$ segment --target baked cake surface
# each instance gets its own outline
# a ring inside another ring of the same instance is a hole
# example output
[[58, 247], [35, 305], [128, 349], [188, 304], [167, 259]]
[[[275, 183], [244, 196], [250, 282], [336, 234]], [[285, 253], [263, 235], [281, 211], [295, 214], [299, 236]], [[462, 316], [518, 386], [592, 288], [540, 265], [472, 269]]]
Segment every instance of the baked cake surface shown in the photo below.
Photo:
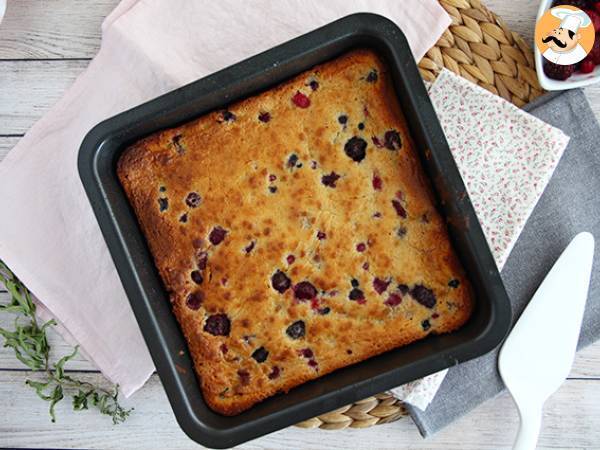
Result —
[[159, 132], [129, 147], [118, 162], [118, 175], [137, 216], [189, 346], [206, 402], [217, 412], [235, 415], [265, 398], [335, 370], [434, 333], [450, 332], [465, 323], [472, 309], [472, 290], [454, 253], [411, 140], [384, 63], [370, 50], [356, 50], [304, 73], [268, 91], [174, 129]]

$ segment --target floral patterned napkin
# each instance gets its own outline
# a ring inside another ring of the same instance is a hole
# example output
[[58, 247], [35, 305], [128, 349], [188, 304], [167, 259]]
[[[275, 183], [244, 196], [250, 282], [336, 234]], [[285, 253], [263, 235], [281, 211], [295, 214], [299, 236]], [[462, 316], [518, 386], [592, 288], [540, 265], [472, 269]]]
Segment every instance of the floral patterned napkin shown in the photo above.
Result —
[[[570, 139], [559, 129], [551, 126], [501, 98], [445, 69], [430, 86], [429, 94], [457, 165], [498, 267], [501, 270], [521, 231], [543, 192]], [[424, 410], [434, 397], [447, 372], [442, 371], [435, 374], [393, 389], [392, 393], [402, 400]]]

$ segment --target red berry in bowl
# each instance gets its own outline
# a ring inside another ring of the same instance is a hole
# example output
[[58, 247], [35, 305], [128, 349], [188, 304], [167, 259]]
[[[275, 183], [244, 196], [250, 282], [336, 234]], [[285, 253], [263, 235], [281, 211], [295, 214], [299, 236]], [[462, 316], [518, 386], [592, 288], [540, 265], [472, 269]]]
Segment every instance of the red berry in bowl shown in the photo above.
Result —
[[588, 57], [587, 58], [583, 60], [580, 64], [579, 69], [580, 72], [585, 74], [593, 72], [595, 65], [593, 61]]
[[543, 69], [544, 67], [544, 72], [549, 78], [557, 80], [565, 80], [569, 78], [573, 73], [575, 69], [575, 65], [563, 65], [555, 64], [546, 60]]

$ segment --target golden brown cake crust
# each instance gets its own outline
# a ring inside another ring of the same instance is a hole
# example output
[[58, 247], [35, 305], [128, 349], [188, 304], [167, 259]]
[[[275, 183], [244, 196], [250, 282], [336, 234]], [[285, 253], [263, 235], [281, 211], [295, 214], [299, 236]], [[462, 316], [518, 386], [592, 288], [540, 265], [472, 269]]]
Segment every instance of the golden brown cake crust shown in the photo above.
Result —
[[236, 103], [226, 111], [213, 112], [177, 128], [159, 132], [129, 147], [118, 162], [118, 175], [139, 220], [189, 346], [206, 402], [216, 411], [231, 416], [266, 398], [345, 366], [436, 333], [452, 332], [467, 320], [472, 310], [472, 291], [451, 245], [411, 140], [386, 68], [374, 52], [358, 49], [304, 73], [264, 93]]

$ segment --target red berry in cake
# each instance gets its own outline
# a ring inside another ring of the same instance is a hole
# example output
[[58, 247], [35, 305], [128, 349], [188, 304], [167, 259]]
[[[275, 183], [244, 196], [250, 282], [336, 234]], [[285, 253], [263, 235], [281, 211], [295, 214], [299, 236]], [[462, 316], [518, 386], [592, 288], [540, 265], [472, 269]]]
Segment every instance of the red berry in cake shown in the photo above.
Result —
[[201, 202], [201, 198], [199, 194], [195, 192], [190, 192], [187, 196], [185, 200], [185, 202], [189, 207], [194, 208], [198, 206]]
[[197, 284], [202, 284], [204, 279], [203, 278], [202, 274], [199, 270], [195, 270], [191, 272], [190, 276], [193, 282]]
[[295, 261], [295, 256], [290, 254], [286, 258], [287, 263], [290, 265], [294, 263]]
[[270, 121], [271, 119], [271, 114], [268, 112], [261, 112], [258, 117], [258, 120], [261, 122], [266, 123]]
[[376, 277], [373, 281], [373, 287], [375, 291], [379, 294], [381, 294], [386, 291], [388, 287], [391, 282], [391, 280], [383, 280], [381, 279]]
[[393, 293], [389, 295], [388, 299], [383, 302], [387, 306], [394, 307], [399, 305], [402, 301], [402, 297], [395, 293]]
[[186, 306], [191, 309], [194, 310], [198, 310], [202, 304], [203, 302], [204, 297], [202, 293], [203, 292], [198, 292], [200, 291], [189, 294], [186, 299]]
[[224, 343], [222, 343], [219, 348], [220, 348], [221, 352], [224, 354], [228, 353], [228, 346]]
[[385, 133], [384, 137], [385, 147], [390, 150], [397, 150], [401, 148], [402, 144], [400, 134], [395, 130], [390, 130]]
[[323, 232], [319, 230], [317, 233], [317, 239], [319, 240], [323, 240], [327, 238], [326, 233]]
[[301, 338], [305, 336], [305, 323], [300, 320], [293, 323], [286, 329], [286, 333], [290, 338], [295, 340]]
[[318, 367], [318, 363], [313, 359], [311, 359], [308, 361], [308, 365], [311, 367], [316, 369]]
[[272, 276], [271, 280], [272, 286], [276, 291], [280, 293], [284, 293], [291, 286], [291, 282], [290, 278], [288, 278], [286, 274], [279, 270], [277, 270]]
[[292, 101], [297, 107], [302, 108], [308, 108], [310, 105], [310, 99], [304, 94], [299, 91], [297, 91], [292, 98]]
[[302, 356], [306, 358], [311, 358], [314, 356], [314, 352], [309, 348], [303, 348], [305, 349], [300, 349], [298, 352], [300, 356]]
[[362, 267], [364, 270], [368, 270], [370, 266], [371, 265], [367, 262], [363, 263]]
[[374, 174], [372, 180], [372, 185], [375, 190], [381, 190], [382, 188], [383, 183], [381, 178], [378, 175]]
[[227, 315], [222, 313], [220, 314], [216, 314], [209, 316], [205, 323], [204, 330], [209, 333], [216, 336], [228, 336], [230, 332], [230, 321]]
[[217, 245], [221, 243], [225, 238], [227, 231], [221, 227], [217, 226], [210, 232], [209, 236], [209, 240], [213, 245]]
[[329, 187], [334, 188], [336, 187], [336, 183], [340, 176], [334, 172], [331, 172], [331, 173], [327, 175], [323, 175], [321, 180], [322, 184]]
[[598, 11], [590, 9], [586, 9], [585, 12], [590, 18], [592, 22], [594, 29], [596, 33], [600, 32], [600, 15]]
[[302, 281], [294, 286], [294, 295], [296, 299], [301, 300], [309, 300], [315, 298], [317, 295], [317, 290], [310, 282], [306, 281]]
[[392, 204], [398, 216], [402, 218], [406, 218], [407, 217], [407, 213], [405, 209], [402, 205], [400, 201], [396, 199], [392, 199]]
[[563, 65], [555, 64], [549, 61], [545, 61], [543, 66], [544, 72], [549, 78], [557, 80], [565, 80], [569, 78], [573, 74], [575, 69], [575, 65]]
[[346, 155], [356, 162], [361, 162], [365, 158], [366, 154], [367, 142], [363, 139], [359, 137], [354, 136], [345, 143], [344, 150]]
[[274, 366], [271, 371], [268, 375], [268, 378], [271, 380], [278, 378], [280, 375], [280, 370], [278, 366]]
[[267, 358], [269, 354], [269, 353], [265, 348], [261, 346], [261, 347], [257, 349], [252, 353], [251, 357], [254, 359], [259, 363], [263, 363]]
[[376, 136], [373, 136], [372, 139], [373, 144], [378, 148], [382, 148], [384, 147], [384, 143]]
[[362, 243], [357, 244], [356, 249], [357, 252], [364, 252], [366, 249], [366, 244], [361, 242]]
[[416, 285], [410, 292], [411, 297], [412, 297], [419, 303], [424, 306], [428, 308], [433, 308], [436, 303], [436, 298], [432, 290], [427, 288], [422, 285]]
[[246, 370], [238, 370], [237, 373], [240, 379], [241, 384], [244, 385], [248, 385], [250, 381], [250, 375], [248, 371]]

